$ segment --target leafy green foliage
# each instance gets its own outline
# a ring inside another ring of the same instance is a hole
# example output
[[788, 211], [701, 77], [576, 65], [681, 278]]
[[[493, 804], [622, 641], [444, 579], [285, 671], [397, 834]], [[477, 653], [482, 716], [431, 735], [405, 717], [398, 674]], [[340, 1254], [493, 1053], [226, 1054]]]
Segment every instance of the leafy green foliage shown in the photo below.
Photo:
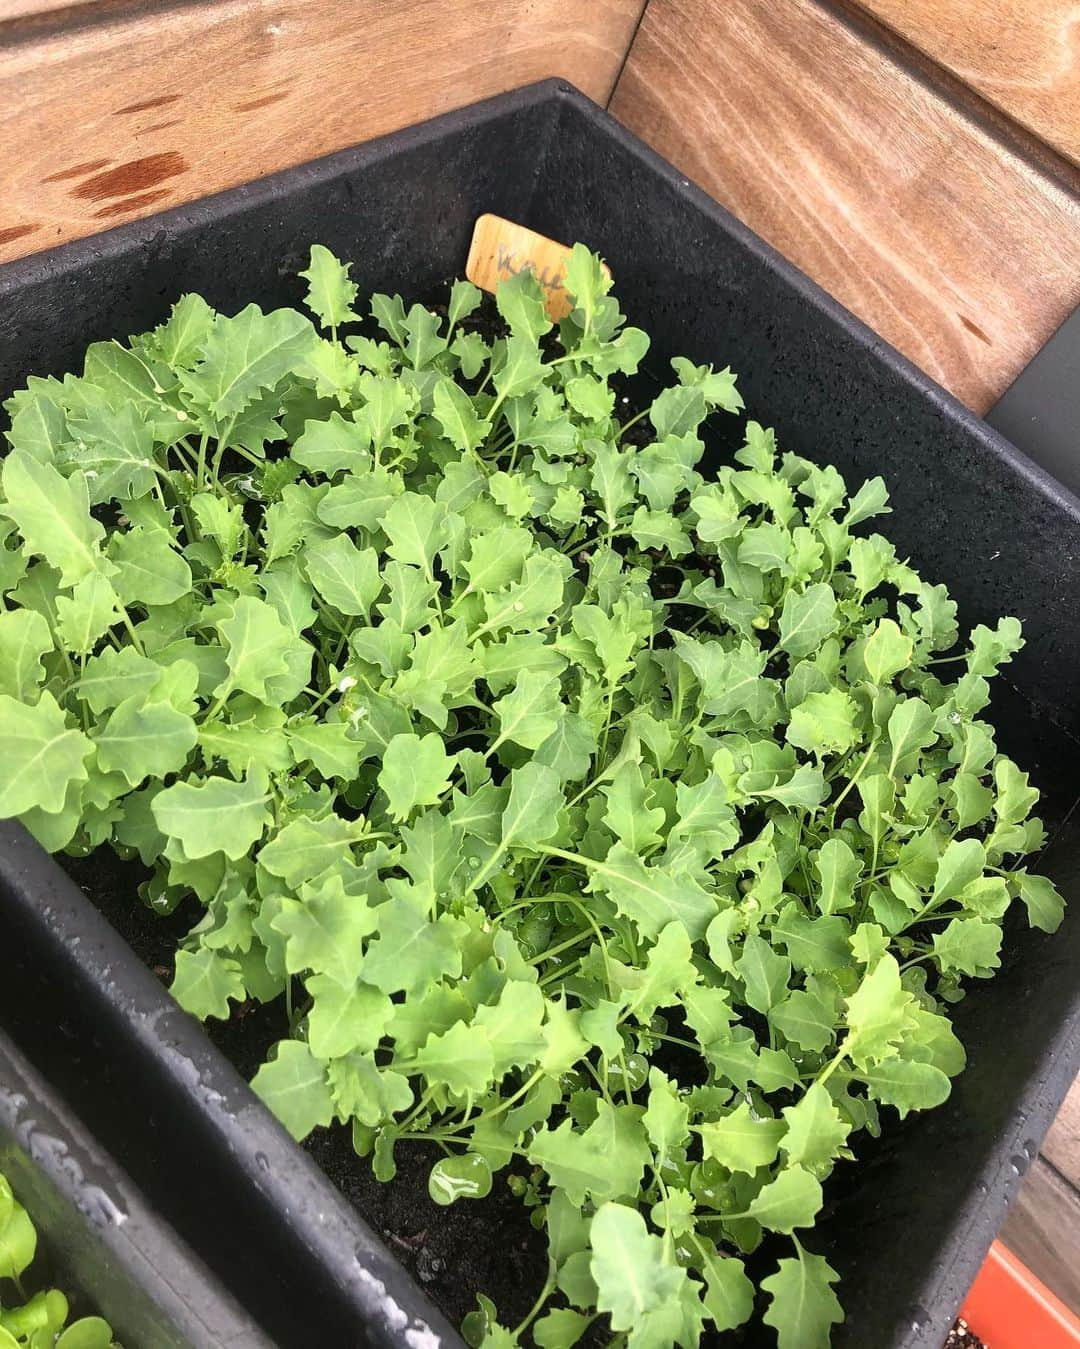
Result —
[[52, 849], [112, 846], [153, 866], [146, 903], [166, 913], [185, 899], [201, 912], [177, 956], [174, 995], [198, 1017], [223, 1017], [248, 997], [280, 1006], [281, 1034], [253, 1086], [297, 1138], [338, 1120], [382, 1179], [393, 1177], [395, 1150], [423, 1138], [443, 1145], [429, 1188], [440, 1205], [480, 1196], [508, 1180], [548, 1227], [551, 1267], [535, 1316], [511, 1332], [485, 1298], [468, 1331], [494, 1345], [570, 1346], [599, 1319], [633, 1349], [688, 1345], [753, 1317], [756, 1292], [741, 1259], [765, 1241], [779, 1263], [761, 1283], [763, 1316], [784, 1349], [820, 1349], [841, 1314], [826, 1259], [806, 1248], [831, 1172], [890, 1116], [939, 1104], [965, 1057], [947, 1018], [965, 983], [998, 968], [1004, 915], [1018, 899], [1031, 924], [1052, 932], [1063, 914], [1053, 883], [1021, 865], [1044, 842], [1026, 775], [994, 747], [987, 682], [1022, 644], [1012, 619], [960, 639], [955, 605], [861, 525], [888, 507], [878, 478], [849, 495], [839, 474], [781, 450], [753, 420], [732, 459], [705, 469], [709, 421], [742, 408], [732, 374], [676, 359], [672, 384], [625, 422], [626, 387], [649, 343], [623, 320], [599, 260], [577, 247], [567, 277], [577, 307], [555, 330], [528, 274], [505, 285], [482, 332], [475, 288], [457, 282], [445, 316], [378, 295], [361, 321], [347, 267], [318, 246], [304, 275], [317, 325], [293, 310], [221, 316], [190, 295], [155, 332], [90, 348], [82, 376], [36, 381], [13, 397], [3, 494], [0, 726], [11, 762], [0, 804]]
[[0, 1174], [0, 1349], [120, 1349], [107, 1322], [96, 1316], [83, 1316], [71, 1321], [68, 1298], [57, 1288], [40, 1289], [30, 1296], [22, 1278], [33, 1262], [37, 1247], [37, 1234], [30, 1216], [14, 1195], [7, 1179]]

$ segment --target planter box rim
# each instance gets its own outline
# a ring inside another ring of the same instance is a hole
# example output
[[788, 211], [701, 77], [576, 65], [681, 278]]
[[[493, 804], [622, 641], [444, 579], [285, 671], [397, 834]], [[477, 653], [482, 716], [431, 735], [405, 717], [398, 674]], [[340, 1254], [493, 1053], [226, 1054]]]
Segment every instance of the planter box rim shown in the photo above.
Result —
[[[726, 248], [791, 303], [791, 326], [813, 330], [840, 349], [856, 374], [869, 371], [900, 405], [909, 406], [989, 471], [1041, 516], [1080, 537], [1080, 500], [897, 352], [689, 181], [563, 80], [547, 80], [227, 191], [0, 267], [0, 348], [18, 341], [26, 297], [36, 294], [75, 297], [86, 273], [101, 277], [135, 257], [143, 265], [172, 259], [202, 231], [241, 227], [259, 211], [283, 238], [294, 201], [334, 200], [340, 185], [380, 171], [388, 162], [416, 162], [445, 144], [474, 149], [525, 119], [544, 134], [530, 172], [518, 179], [520, 216], [585, 220], [587, 205], [543, 191], [556, 167], [597, 145], [648, 183], [661, 205], [672, 202], [710, 232], [707, 243]], [[296, 1146], [117, 933], [18, 825], [0, 825], [0, 885], [10, 921], [27, 937], [31, 949], [45, 950], [118, 1035], [126, 1023], [131, 1053], [157, 1065], [163, 1083], [188, 1084], [192, 1129], [228, 1153], [263, 1210], [288, 1214], [297, 1248], [326, 1273], [330, 1284], [368, 1320], [369, 1343], [431, 1349], [437, 1340], [458, 1344], [457, 1335], [426, 1301], [403, 1269], [326, 1178]], [[997, 1226], [1009, 1190], [1009, 1158], [1022, 1139], [1044, 1131], [1080, 1060], [1080, 989], [1044, 1040], [1023, 1084], [1024, 1115], [989, 1146], [980, 1172], [985, 1188], [955, 1219], [968, 1227], [966, 1241], [945, 1233], [933, 1281], [934, 1306], [898, 1346], [932, 1346], [940, 1328], [943, 1334]], [[680, 285], [699, 258], [692, 252], [667, 259], [671, 286]], [[648, 283], [615, 266], [616, 281], [648, 295]], [[504, 191], [485, 177], [475, 193]], [[1064, 835], [1061, 847], [1073, 857], [1076, 843]], [[722, 280], [737, 297], [738, 276]], [[275, 269], [280, 259], [269, 255], [261, 264]]]

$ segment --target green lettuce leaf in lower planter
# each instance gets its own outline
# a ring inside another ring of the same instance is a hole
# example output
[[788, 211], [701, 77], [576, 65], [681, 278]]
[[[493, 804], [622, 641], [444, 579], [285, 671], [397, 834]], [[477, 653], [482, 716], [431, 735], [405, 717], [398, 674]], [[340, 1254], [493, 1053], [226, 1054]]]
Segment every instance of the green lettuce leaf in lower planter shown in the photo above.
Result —
[[548, 1271], [532, 1315], [509, 1327], [486, 1297], [464, 1328], [472, 1340], [563, 1349], [585, 1334], [642, 1349], [688, 1346], [760, 1315], [785, 1349], [824, 1347], [843, 1312], [813, 1229], [831, 1174], [894, 1117], [942, 1103], [965, 1059], [948, 1017], [967, 980], [995, 973], [1006, 912], [1018, 901], [1032, 924], [1053, 931], [1063, 910], [1052, 884], [1023, 865], [1044, 843], [1026, 774], [994, 747], [988, 682], [1022, 645], [1015, 619], [962, 636], [953, 602], [864, 526], [888, 507], [880, 478], [851, 491], [837, 472], [786, 452], [753, 420], [733, 457], [705, 459], [711, 417], [730, 425], [742, 406], [732, 374], [675, 359], [672, 383], [641, 396], [646, 334], [625, 325], [598, 259], [578, 245], [567, 278], [578, 307], [555, 329], [529, 274], [505, 283], [488, 315], [475, 288], [457, 281], [440, 312], [377, 295], [360, 322], [348, 268], [316, 246], [306, 273], [314, 322], [292, 309], [224, 316], [186, 295], [153, 333], [90, 347], [82, 376], [35, 380], [13, 397], [0, 507], [0, 728], [7, 764], [0, 813], [21, 818], [50, 850], [112, 847], [152, 868], [145, 902], [164, 913], [194, 893], [205, 909], [176, 956], [174, 994], [196, 1016], [226, 1018], [242, 1000], [280, 1001], [282, 1034], [253, 1086], [297, 1138], [339, 1120], [383, 1181], [416, 1139], [440, 1147], [429, 1190], [444, 1205], [510, 1185], [549, 1234]]
[[98, 1316], [85, 1316], [69, 1322], [69, 1303], [64, 1293], [55, 1288], [42, 1289], [28, 1296], [22, 1278], [34, 1260], [37, 1247], [36, 1230], [26, 1210], [16, 1199], [6, 1178], [0, 1173], [0, 1349], [120, 1349], [107, 1322]]

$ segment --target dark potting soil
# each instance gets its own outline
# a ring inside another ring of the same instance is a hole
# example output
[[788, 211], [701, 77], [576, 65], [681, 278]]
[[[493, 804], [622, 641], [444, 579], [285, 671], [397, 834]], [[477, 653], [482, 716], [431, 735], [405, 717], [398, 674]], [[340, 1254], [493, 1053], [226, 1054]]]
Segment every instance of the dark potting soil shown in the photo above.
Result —
[[321, 1130], [308, 1141], [307, 1150], [334, 1183], [390, 1245], [395, 1254], [456, 1326], [476, 1305], [477, 1291], [493, 1299], [503, 1324], [516, 1325], [526, 1316], [540, 1291], [547, 1265], [545, 1233], [530, 1226], [528, 1211], [508, 1187], [506, 1171], [495, 1176], [491, 1193], [486, 1199], [443, 1207], [434, 1203], [427, 1194], [427, 1173], [442, 1154], [438, 1146], [411, 1142], [397, 1145], [397, 1176], [389, 1183], [378, 1182], [368, 1160], [355, 1157], [344, 1129]]

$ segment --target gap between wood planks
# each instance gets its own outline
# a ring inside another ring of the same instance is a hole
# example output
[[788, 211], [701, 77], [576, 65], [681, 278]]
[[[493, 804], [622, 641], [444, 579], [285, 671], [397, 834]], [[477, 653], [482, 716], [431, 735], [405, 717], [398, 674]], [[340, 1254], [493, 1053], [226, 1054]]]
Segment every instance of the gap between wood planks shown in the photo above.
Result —
[[39, 41], [59, 33], [71, 33], [95, 25], [120, 22], [166, 11], [205, 5], [205, 0], [3, 0], [0, 15], [0, 46], [9, 47], [17, 43]]
[[1080, 4], [1075, 0], [830, 0], [833, 4], [864, 17], [901, 41], [910, 52], [918, 54], [933, 70], [942, 71], [971, 97], [1000, 114], [1015, 128], [1022, 128], [1036, 146], [1051, 147], [1054, 154], [1075, 165], [1080, 163]]
[[[853, 0], [787, 0], [781, 11], [753, 0], [651, 0], [610, 104], [613, 113], [968, 405], [981, 413], [1001, 394], [1080, 299], [1080, 179], [1071, 165], [862, 10]], [[892, 0], [866, 0], [878, 8]]]

